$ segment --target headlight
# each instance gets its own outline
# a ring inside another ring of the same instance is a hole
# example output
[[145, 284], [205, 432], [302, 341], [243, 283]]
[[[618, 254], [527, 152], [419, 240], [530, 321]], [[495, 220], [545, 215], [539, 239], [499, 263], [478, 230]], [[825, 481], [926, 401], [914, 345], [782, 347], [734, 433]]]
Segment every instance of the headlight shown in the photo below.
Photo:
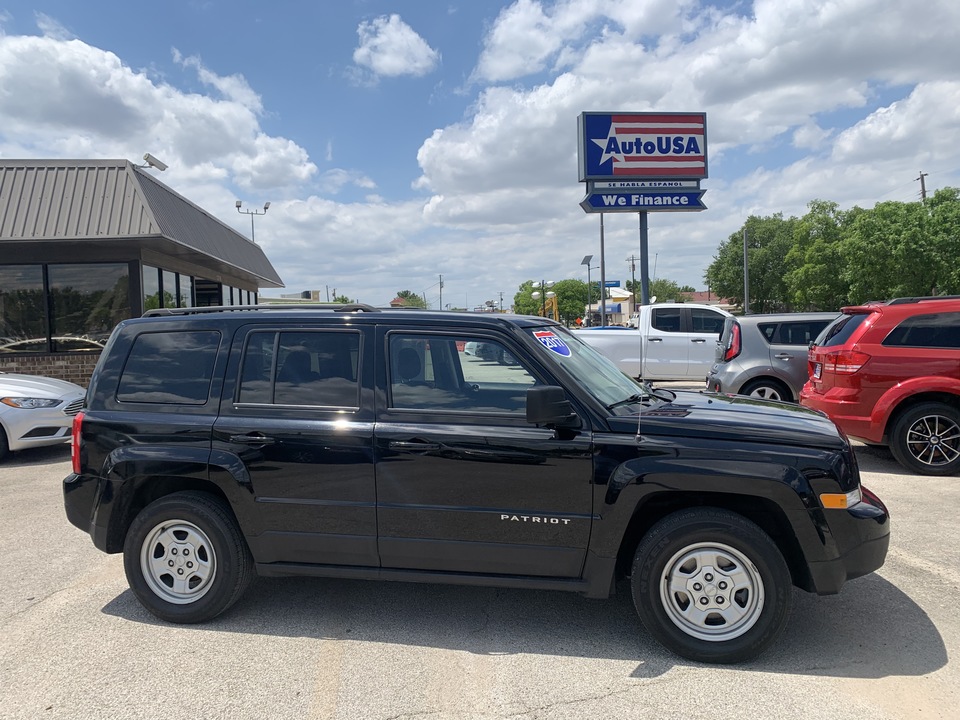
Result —
[[36, 398], [8, 397], [0, 398], [0, 402], [11, 407], [23, 409], [35, 409], [56, 407], [62, 403], [59, 399]]

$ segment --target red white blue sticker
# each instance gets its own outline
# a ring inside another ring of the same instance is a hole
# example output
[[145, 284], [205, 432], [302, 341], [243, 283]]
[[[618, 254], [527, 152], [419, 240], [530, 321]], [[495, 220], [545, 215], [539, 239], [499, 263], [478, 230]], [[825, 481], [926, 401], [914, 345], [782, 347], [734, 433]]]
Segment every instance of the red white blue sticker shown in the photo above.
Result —
[[551, 331], [546, 330], [544, 331], [534, 331], [535, 338], [545, 347], [549, 350], [563, 357], [571, 357], [571, 351], [561, 338]]

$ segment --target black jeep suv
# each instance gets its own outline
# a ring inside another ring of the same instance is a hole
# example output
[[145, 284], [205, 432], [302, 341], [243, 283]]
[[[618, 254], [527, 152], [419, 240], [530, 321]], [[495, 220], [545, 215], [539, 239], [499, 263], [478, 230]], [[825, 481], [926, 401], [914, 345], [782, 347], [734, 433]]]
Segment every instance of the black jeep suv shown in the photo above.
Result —
[[[254, 576], [300, 575], [557, 589], [607, 598], [620, 576], [629, 576], [635, 606], [647, 630], [676, 653], [700, 661], [734, 662], [753, 657], [772, 643], [787, 620], [794, 585], [819, 594], [837, 593], [845, 581], [880, 568], [888, 548], [889, 528], [885, 506], [862, 485], [849, 443], [830, 421], [814, 411], [741, 397], [649, 389], [631, 379], [557, 323], [536, 317], [387, 310], [358, 305], [159, 310], [118, 325], [103, 352], [74, 428], [73, 473], [63, 481], [67, 516], [106, 553], [122, 553], [129, 584], [141, 602], [162, 620], [190, 623], [212, 619], [235, 603]], [[466, 352], [469, 343], [492, 346], [498, 360]]]

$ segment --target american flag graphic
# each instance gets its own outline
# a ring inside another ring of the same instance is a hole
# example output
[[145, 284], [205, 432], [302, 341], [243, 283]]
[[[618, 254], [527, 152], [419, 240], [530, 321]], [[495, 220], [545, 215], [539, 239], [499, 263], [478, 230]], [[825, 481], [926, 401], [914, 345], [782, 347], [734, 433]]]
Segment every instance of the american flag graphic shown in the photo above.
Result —
[[703, 178], [707, 176], [705, 114], [655, 113], [602, 115], [593, 117], [587, 128], [592, 162], [588, 159], [590, 171], [585, 174], [619, 177], [665, 178], [674, 177]]

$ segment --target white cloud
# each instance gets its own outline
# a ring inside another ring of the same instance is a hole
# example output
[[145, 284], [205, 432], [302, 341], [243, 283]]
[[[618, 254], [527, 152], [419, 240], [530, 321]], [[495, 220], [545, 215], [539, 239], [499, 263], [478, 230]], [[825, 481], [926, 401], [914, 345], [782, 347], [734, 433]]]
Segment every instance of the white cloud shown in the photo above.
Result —
[[426, 41], [401, 19], [399, 15], [394, 14], [389, 16], [382, 16], [370, 21], [361, 22], [357, 30], [359, 37], [359, 45], [352, 54], [354, 62], [370, 70], [377, 76], [395, 77], [404, 75], [423, 76], [434, 70], [440, 62], [440, 53], [430, 47]]
[[70, 40], [75, 38], [75, 35], [53, 18], [41, 12], [37, 12], [35, 15], [38, 27], [44, 36], [59, 40]]
[[376, 188], [376, 183], [364, 174], [354, 170], [347, 170], [338, 168], [334, 168], [323, 173], [318, 179], [319, 187], [326, 192], [332, 194], [336, 194], [346, 185], [353, 185], [360, 188], [372, 190]]

